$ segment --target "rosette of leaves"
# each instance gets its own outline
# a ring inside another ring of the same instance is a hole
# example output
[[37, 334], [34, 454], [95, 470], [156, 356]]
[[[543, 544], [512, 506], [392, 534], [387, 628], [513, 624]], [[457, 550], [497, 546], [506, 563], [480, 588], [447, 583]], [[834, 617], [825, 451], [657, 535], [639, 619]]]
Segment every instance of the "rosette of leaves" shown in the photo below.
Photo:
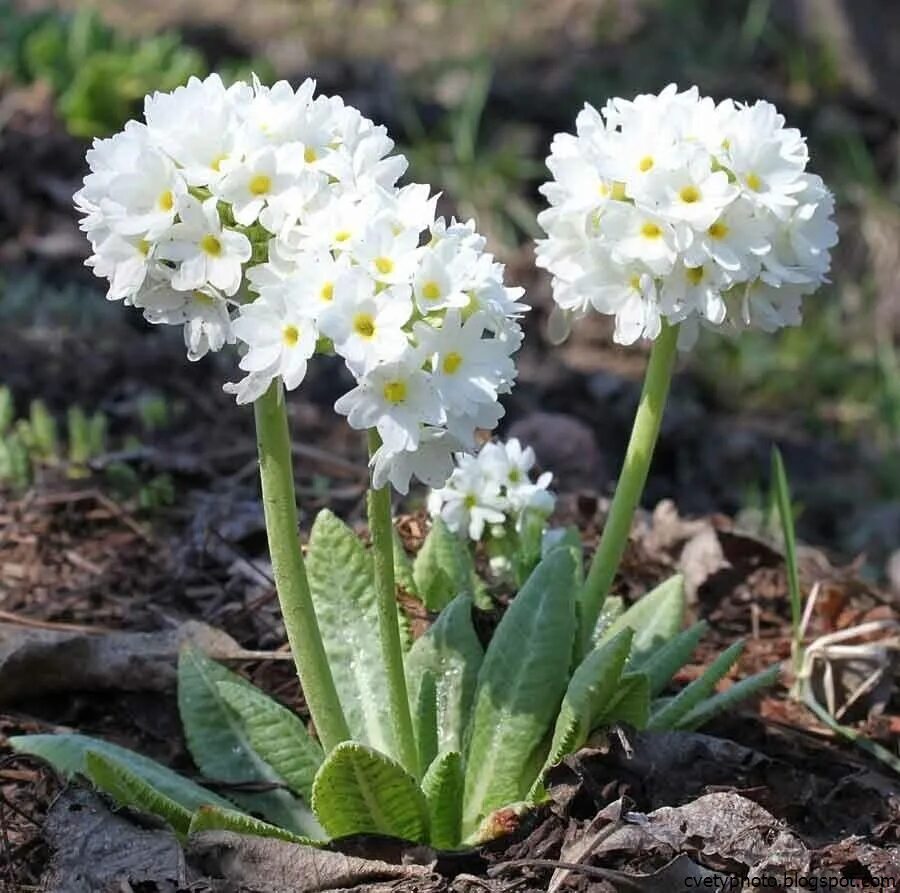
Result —
[[581, 544], [576, 531], [555, 539], [510, 604], [485, 647], [475, 628], [473, 596], [480, 588], [469, 552], [438, 520], [413, 561], [397, 542], [397, 583], [437, 616], [425, 634], [406, 645], [405, 665], [422, 775], [415, 778], [400, 766], [392, 736], [382, 664], [378, 657], [376, 605], [371, 554], [351, 529], [327, 510], [317, 517], [309, 542], [308, 575], [324, 643], [352, 738], [324, 754], [299, 717], [226, 668], [193, 649], [181, 654], [178, 677], [179, 705], [188, 747], [202, 775], [217, 782], [215, 792], [129, 751], [81, 735], [32, 735], [11, 739], [14, 749], [43, 756], [64, 773], [85, 775], [117, 801], [162, 815], [180, 835], [199, 829], [222, 828], [295, 840], [321, 841], [358, 833], [386, 834], [448, 850], [488, 839], [499, 833], [498, 810], [530, 808], [546, 799], [543, 782], [547, 769], [616, 723], [643, 729], [692, 729], [775, 679], [777, 667], [715, 693], [715, 686], [740, 656], [742, 642], [725, 650], [700, 677], [675, 694], [666, 694], [673, 675], [686, 663], [706, 630], [702, 622], [683, 630], [684, 598], [681, 577], [672, 577], [625, 611], [620, 601], [610, 598], [591, 638], [592, 648], [582, 662], [575, 663], [582, 570]]

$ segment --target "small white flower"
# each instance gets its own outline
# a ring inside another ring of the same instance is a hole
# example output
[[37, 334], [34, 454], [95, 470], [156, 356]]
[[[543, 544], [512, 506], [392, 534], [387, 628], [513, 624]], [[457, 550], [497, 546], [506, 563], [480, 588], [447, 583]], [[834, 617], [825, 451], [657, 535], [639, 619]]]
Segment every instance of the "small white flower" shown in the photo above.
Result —
[[685, 164], [673, 170], [656, 170], [648, 174], [642, 202], [646, 202], [661, 216], [673, 224], [685, 223], [695, 230], [706, 230], [719, 216], [723, 209], [737, 197], [738, 189], [730, 183], [726, 171], [712, 169], [710, 156], [706, 152], [694, 151]]
[[217, 197], [231, 205], [234, 220], [240, 225], [249, 226], [259, 218], [266, 204], [285, 192], [294, 183], [294, 176], [284, 169], [284, 163], [279, 162], [275, 149], [266, 148], [253, 153], [243, 161], [233, 166], [217, 185], [215, 192]]
[[724, 210], [718, 218], [710, 224], [705, 233], [696, 236], [685, 256], [688, 265], [699, 266], [710, 258], [737, 280], [745, 280], [756, 275], [761, 265], [760, 258], [770, 250], [771, 229], [765, 217], [755, 210], [748, 200], [739, 198]]
[[108, 279], [110, 285], [106, 296], [110, 300], [121, 300], [130, 301], [143, 285], [153, 262], [151, 256], [153, 245], [145, 239], [136, 237], [127, 238], [113, 233], [95, 247], [95, 254], [86, 262], [87, 266], [92, 267], [95, 275]]
[[455, 468], [443, 488], [433, 490], [428, 496], [428, 508], [433, 517], [440, 516], [452, 531], [467, 533], [472, 540], [481, 540], [486, 525], [505, 525], [508, 521], [520, 533], [527, 517], [533, 513], [545, 518], [552, 513], [556, 497], [548, 490], [553, 475], [546, 471], [534, 482], [530, 476], [536, 460], [532, 448], [523, 448], [518, 440], [514, 438], [504, 443], [487, 442], [476, 456], [456, 454]]
[[653, 213], [628, 204], [615, 202], [606, 207], [601, 220], [601, 227], [607, 244], [611, 249], [611, 257], [616, 263], [623, 264], [639, 262], [659, 276], [670, 272], [677, 256], [676, 232], [673, 226]]
[[135, 306], [141, 307], [147, 320], [154, 324], [182, 324], [188, 359], [194, 362], [209, 353], [221, 350], [225, 345], [235, 342], [227, 301], [209, 285], [187, 291], [173, 289], [167, 280], [150, 280], [134, 298]]
[[444, 412], [427, 374], [421, 370], [421, 357], [414, 354], [399, 361], [378, 365], [360, 379], [356, 387], [335, 402], [335, 411], [347, 416], [350, 426], [361, 431], [375, 427], [389, 452], [417, 449], [423, 425], [440, 425], [444, 420]]
[[331, 303], [319, 316], [320, 330], [333, 341], [337, 353], [343, 357], [354, 374], [363, 375], [378, 364], [399, 358], [409, 346], [409, 337], [404, 327], [412, 312], [412, 304], [402, 289], [388, 288], [377, 292], [375, 281], [354, 270], [345, 273], [336, 280]]
[[192, 76], [185, 85], [169, 93], [155, 93], [145, 99], [144, 112], [150, 137], [179, 167], [186, 182], [192, 186], [209, 186], [218, 182], [224, 169], [234, 159], [238, 130], [234, 107], [239, 88], [226, 89], [218, 75], [213, 74], [202, 80]]
[[453, 470], [453, 453], [463, 449], [463, 445], [443, 428], [423, 426], [417, 449], [391, 451], [383, 444], [371, 458], [373, 486], [379, 488], [389, 483], [401, 494], [408, 493], [411, 479], [413, 475], [428, 486], [439, 487], [445, 483]]
[[109, 183], [107, 189], [112, 226], [118, 232], [127, 236], [140, 236], [149, 240], [157, 239], [169, 230], [175, 219], [179, 202], [186, 193], [186, 185], [169, 159], [157, 150], [147, 147], [139, 154], [131, 171], [119, 174]]
[[315, 324], [298, 303], [276, 292], [241, 307], [240, 313], [233, 325], [234, 335], [248, 347], [239, 364], [242, 370], [260, 375], [281, 376], [287, 390], [292, 390], [299, 386], [306, 374], [308, 359], [314, 354], [318, 335]]
[[387, 219], [374, 222], [367, 227], [355, 247], [354, 256], [357, 261], [375, 281], [390, 285], [408, 283], [415, 273], [421, 251], [419, 247], [419, 231], [408, 229], [398, 229]]
[[498, 338], [484, 338], [484, 318], [478, 313], [463, 323], [458, 312], [449, 311], [439, 329], [423, 323], [417, 323], [414, 331], [424, 355], [431, 361], [433, 385], [448, 413], [460, 413], [477, 404], [496, 402], [500, 386], [514, 378], [515, 366], [510, 358], [508, 345]]
[[229, 296], [236, 293], [242, 281], [242, 265], [251, 258], [251, 245], [246, 235], [222, 227], [216, 205], [216, 198], [211, 198], [202, 203], [191, 196], [185, 196], [179, 204], [180, 222], [172, 227], [167, 241], [159, 243], [159, 257], [179, 263], [172, 277], [172, 286], [181, 291], [200, 289], [209, 284]]
[[453, 532], [465, 531], [471, 539], [477, 541], [481, 539], [486, 524], [502, 524], [506, 521], [505, 511], [509, 505], [501, 493], [499, 483], [487, 474], [485, 469], [480, 465], [476, 457], [460, 453], [457, 457], [457, 466], [450, 477], [446, 487], [430, 494], [428, 505], [432, 515], [439, 515]]

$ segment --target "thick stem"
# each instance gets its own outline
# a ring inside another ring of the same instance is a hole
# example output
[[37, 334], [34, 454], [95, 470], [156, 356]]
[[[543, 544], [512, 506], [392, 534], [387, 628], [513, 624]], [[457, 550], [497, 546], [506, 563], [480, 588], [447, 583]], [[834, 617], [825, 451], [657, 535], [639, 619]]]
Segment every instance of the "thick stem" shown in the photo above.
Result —
[[[384, 665], [388, 679], [388, 692], [394, 740], [400, 763], [415, 777], [419, 777], [418, 755], [412, 721], [405, 675], [396, 596], [390, 490], [387, 485], [379, 489], [369, 488], [367, 501], [369, 525], [372, 543], [380, 635]], [[382, 444], [376, 429], [370, 429], [368, 433], [369, 450], [372, 455]]]
[[290, 646], [309, 711], [324, 749], [327, 753], [341, 742], [351, 737], [336, 690], [315, 613], [300, 545], [289, 432], [281, 381], [276, 378], [265, 394], [254, 403], [261, 480], [268, 542], [276, 588]]
[[582, 656], [589, 650], [591, 638], [598, 617], [613, 581], [626, 546], [633, 516], [642, 495], [659, 431], [673, 371], [677, 349], [678, 327], [664, 324], [664, 328], [653, 344], [642, 391], [623, 465], [599, 544], [580, 595], [581, 650]]

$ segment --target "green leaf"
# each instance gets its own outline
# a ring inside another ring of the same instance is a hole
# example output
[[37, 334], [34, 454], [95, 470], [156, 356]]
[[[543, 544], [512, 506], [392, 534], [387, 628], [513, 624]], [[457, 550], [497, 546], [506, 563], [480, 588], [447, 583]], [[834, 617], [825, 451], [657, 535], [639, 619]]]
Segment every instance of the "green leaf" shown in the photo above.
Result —
[[68, 779], [77, 774], [87, 774], [86, 757], [88, 752], [97, 754], [125, 767], [155, 790], [191, 812], [205, 805], [230, 808], [231, 804], [225, 799], [193, 782], [154, 760], [122, 747], [102, 740], [79, 734], [38, 734], [12, 737], [8, 741], [14, 751], [31, 754], [43, 758]]
[[94, 751], [88, 751], [85, 756], [85, 767], [88, 776], [94, 785], [113, 797], [120, 805], [135, 808], [158, 816], [166, 820], [179, 835], [187, 834], [191, 821], [191, 812], [153, 787], [123, 764]]
[[796, 550], [796, 537], [790, 489], [781, 454], [777, 447], [772, 448], [772, 475], [775, 499], [783, 532], [787, 575], [792, 619], [792, 628], [795, 644], [794, 660], [798, 660], [799, 650], [802, 644], [800, 640], [800, 630], [803, 609]]
[[613, 623], [621, 617], [625, 610], [624, 600], [618, 596], [607, 596], [600, 611], [591, 639], [592, 646], [596, 647], [602, 644], [605, 634], [609, 629]]
[[329, 753], [316, 776], [312, 802], [317, 817], [330, 836], [337, 838], [359, 833], [378, 833], [418, 842], [428, 842], [428, 807], [423, 793], [414, 779], [396, 762], [367, 746], [353, 742], [342, 742]]
[[678, 694], [652, 713], [647, 728], [653, 730], [663, 730], [677, 728], [680, 721], [705, 700], [714, 691], [716, 683], [726, 675], [739, 658], [744, 648], [744, 640], [739, 640], [724, 651], [713, 661], [701, 677], [688, 685]]
[[[229, 683], [253, 689], [245, 680], [208, 658], [195, 648], [186, 648], [180, 653], [178, 667], [178, 703], [187, 745], [196, 763], [208, 778], [235, 784], [266, 782], [281, 785], [283, 780], [254, 750], [252, 743], [239, 718], [220, 693], [218, 687], [219, 683]], [[321, 830], [307, 806], [286, 790], [276, 789], [263, 793], [229, 791], [227, 796], [248, 812], [261, 814], [268, 820], [295, 833], [317, 837]]]
[[[412, 563], [395, 528], [392, 528], [392, 538], [396, 586], [410, 596], [414, 598], [419, 598], [413, 574]], [[401, 642], [404, 651], [408, 651], [413, 642], [412, 626], [409, 618], [398, 601], [398, 617], [401, 635]]]
[[592, 728], [595, 729], [615, 723], [626, 723], [638, 729], [646, 728], [649, 720], [650, 708], [649, 679], [644, 673], [625, 673], [621, 678], [619, 685], [607, 704], [603, 707], [592, 723]]
[[467, 727], [478, 674], [484, 656], [484, 652], [472, 623], [472, 599], [466, 595], [459, 595], [441, 613], [436, 621], [413, 645], [406, 658], [406, 670], [411, 707], [415, 710], [419, 703], [419, 694], [425, 674], [430, 673], [434, 677], [437, 709], [437, 752], [456, 751], [462, 752], [464, 735]]
[[447, 850], [459, 847], [461, 839], [462, 800], [463, 790], [463, 771], [461, 754], [455, 751], [448, 751], [437, 757], [430, 765], [422, 781], [422, 788], [429, 810], [430, 843], [434, 848]]
[[602, 712], [615, 693], [630, 651], [634, 634], [631, 629], [624, 629], [602, 646], [592, 651], [582, 662], [575, 671], [564, 696], [556, 724], [548, 758], [540, 775], [567, 755], [576, 751], [584, 744], [593, 728], [594, 718]]
[[[542, 557], [554, 548], [563, 547], [572, 548], [572, 544], [567, 542], [563, 545], [562, 540], [544, 551], [543, 546], [544, 535], [546, 526], [546, 517], [543, 513], [532, 510], [526, 510], [520, 519], [517, 532], [512, 535], [517, 547], [510, 557], [514, 568], [517, 584], [521, 586]], [[577, 561], [580, 551], [576, 556]]]
[[37, 455], [45, 459], [58, 459], [59, 449], [57, 423], [42, 400], [36, 399], [30, 404], [30, 428], [33, 439], [33, 445]]
[[472, 583], [473, 563], [466, 544], [450, 530], [440, 518], [434, 518], [431, 528], [414, 561], [413, 572], [416, 588], [427, 609], [431, 611], [441, 611], [457, 594], [472, 594]]
[[659, 695], [677, 672], [687, 663], [709, 626], [703, 620], [682, 631], [663, 645], [640, 666], [641, 672], [648, 676], [650, 683], [650, 696], [655, 697]]
[[238, 717], [254, 750], [292, 790], [309, 802], [315, 775], [324, 758], [321, 746], [312, 739], [304, 723], [296, 715], [261, 691], [247, 685], [221, 681], [217, 686], [220, 695]]
[[6, 434], [11, 428], [15, 415], [12, 393], [8, 387], [4, 386], [0, 386], [0, 437]]
[[724, 691], [707, 698], [686, 714], [673, 727], [679, 730], [694, 730], [702, 726], [715, 716], [774, 684], [778, 679], [781, 668], [777, 665], [739, 681]]
[[584, 573], [583, 567], [584, 555], [584, 547], [579, 528], [574, 525], [569, 525], [564, 528], [554, 528], [546, 531], [541, 543], [542, 557], [546, 557], [555, 548], [566, 548], [571, 550], [576, 562], [576, 578], [580, 586], [583, 581]]
[[315, 846], [321, 842], [297, 835], [271, 824], [234, 810], [211, 807], [200, 807], [191, 818], [188, 834], [193, 834], [205, 831], [222, 830], [261, 837], [274, 838], [296, 843]]
[[601, 641], [606, 642], [626, 627], [633, 629], [635, 634], [632, 650], [631, 669], [638, 669], [663, 644], [672, 638], [681, 628], [684, 611], [684, 583], [682, 575], [675, 575], [644, 595], [623, 614], [610, 624], [603, 634]]
[[435, 678], [432, 671], [426, 670], [422, 675], [418, 690], [415, 708], [412, 715], [418, 752], [419, 765], [424, 767], [430, 765], [439, 752], [438, 736], [437, 695]]
[[397, 585], [401, 587], [410, 595], [415, 597], [419, 595], [415, 580], [413, 569], [413, 563], [409, 556], [397, 531], [393, 529], [393, 549], [395, 572], [395, 578]]
[[480, 670], [472, 710], [466, 768], [463, 826], [464, 838], [476, 830], [483, 819], [496, 808], [521, 800], [527, 792], [521, 777], [522, 769], [551, 727], [567, 685], [575, 631], [576, 568], [571, 552], [558, 548], [542, 561], [512, 602], [492, 638]]
[[377, 632], [379, 628], [372, 559], [354, 532], [330, 511], [324, 510], [317, 515], [310, 536], [307, 563], [309, 582], [321, 634], [340, 701], [353, 738], [387, 754], [395, 754], [388, 699], [389, 686]]

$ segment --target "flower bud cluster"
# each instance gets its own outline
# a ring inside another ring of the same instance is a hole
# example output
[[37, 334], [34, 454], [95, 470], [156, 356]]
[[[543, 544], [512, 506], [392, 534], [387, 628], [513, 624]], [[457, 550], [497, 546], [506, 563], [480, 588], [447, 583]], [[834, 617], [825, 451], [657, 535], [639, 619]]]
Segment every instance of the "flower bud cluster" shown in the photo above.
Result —
[[443, 488], [432, 490], [428, 498], [428, 508], [432, 517], [440, 517], [453, 532], [464, 534], [478, 542], [484, 534], [486, 525], [512, 525], [517, 532], [521, 532], [528, 516], [548, 517], [554, 509], [555, 495], [548, 490], [553, 474], [545, 471], [534, 481], [530, 475], [537, 459], [531, 446], [523, 449], [518, 439], [512, 438], [505, 442], [487, 442], [476, 455], [462, 454], [455, 455], [455, 468]]

